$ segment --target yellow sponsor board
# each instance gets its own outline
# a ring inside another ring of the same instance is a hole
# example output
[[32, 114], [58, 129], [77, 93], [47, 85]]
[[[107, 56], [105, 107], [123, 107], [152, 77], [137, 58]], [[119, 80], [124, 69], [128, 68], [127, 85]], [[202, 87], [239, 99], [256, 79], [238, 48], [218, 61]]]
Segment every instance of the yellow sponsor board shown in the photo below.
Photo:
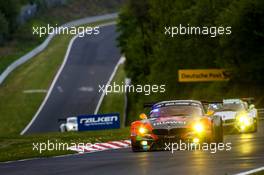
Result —
[[230, 78], [230, 71], [228, 71], [224, 69], [182, 69], [178, 71], [178, 81], [181, 82], [200, 82], [217, 81], [228, 81]]

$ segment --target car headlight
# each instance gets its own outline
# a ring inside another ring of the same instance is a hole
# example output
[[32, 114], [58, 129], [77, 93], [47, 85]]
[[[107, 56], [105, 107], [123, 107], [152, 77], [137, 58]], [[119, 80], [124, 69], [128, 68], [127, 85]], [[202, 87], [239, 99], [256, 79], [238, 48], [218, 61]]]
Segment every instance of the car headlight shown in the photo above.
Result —
[[202, 133], [204, 131], [204, 127], [202, 123], [196, 123], [193, 128], [195, 132], [196, 131], [198, 133]]
[[145, 134], [149, 131], [144, 127], [139, 127], [138, 130], [139, 133], [141, 134]]
[[249, 117], [246, 115], [242, 115], [238, 117], [238, 120], [239, 124], [248, 126], [251, 125], [251, 121]]
[[71, 130], [73, 129], [73, 125], [68, 125], [68, 129]]

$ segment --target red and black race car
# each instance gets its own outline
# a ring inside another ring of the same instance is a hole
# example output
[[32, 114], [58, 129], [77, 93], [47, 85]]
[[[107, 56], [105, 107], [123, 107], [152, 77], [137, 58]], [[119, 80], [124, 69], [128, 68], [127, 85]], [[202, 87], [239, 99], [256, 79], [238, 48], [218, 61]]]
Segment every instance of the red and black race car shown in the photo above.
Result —
[[179, 141], [193, 143], [201, 143], [205, 142], [210, 143], [219, 143], [223, 141], [223, 135], [222, 122], [221, 117], [210, 114], [205, 114], [204, 107], [203, 103], [199, 101], [193, 100], [176, 100], [172, 101], [165, 101], [157, 103], [151, 105], [151, 110], [149, 116], [145, 114], [140, 115], [141, 120], [135, 121], [131, 124], [131, 142], [133, 151], [143, 151], [163, 149], [165, 147], [165, 143], [174, 143]]

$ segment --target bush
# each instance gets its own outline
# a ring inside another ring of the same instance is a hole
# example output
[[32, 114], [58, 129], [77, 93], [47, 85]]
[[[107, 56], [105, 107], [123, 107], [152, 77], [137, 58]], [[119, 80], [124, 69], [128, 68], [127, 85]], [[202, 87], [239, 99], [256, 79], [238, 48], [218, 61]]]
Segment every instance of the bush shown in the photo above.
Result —
[[6, 36], [8, 33], [8, 23], [4, 15], [0, 12], [0, 45], [3, 44], [4, 41]]
[[[173, 1], [149, 0], [137, 2], [130, 0], [128, 4], [121, 12], [118, 25], [120, 35], [118, 39], [119, 45], [126, 56], [126, 67], [127, 75], [131, 78], [134, 84], [166, 84], [166, 93], [152, 95], [145, 97], [140, 94], [131, 94], [131, 112], [138, 111], [137, 108], [141, 107], [144, 101], [159, 101], [161, 100], [191, 98], [200, 99], [220, 99], [224, 97], [236, 97], [251, 96], [256, 97], [257, 102], [264, 103], [264, 95], [258, 90], [263, 89], [264, 76], [262, 75], [264, 68], [264, 47], [263, 43], [264, 39], [264, 0], [243, 0], [239, 1], [233, 0], [193, 0], [189, 1], [181, 0]], [[223, 68], [231, 70], [233, 73], [232, 79], [227, 83], [223, 82], [217, 83], [212, 82], [206, 83], [181, 83], [177, 82], [179, 69], [211, 69], [213, 68]], [[164, 27], [173, 26], [177, 26], [180, 24], [194, 26], [203, 26], [207, 27], [216, 26], [232, 27], [232, 34], [219, 36], [212, 38], [210, 36], [192, 35], [183, 35], [172, 38], [164, 35]]]
[[13, 33], [15, 30], [17, 26], [17, 15], [19, 14], [20, 8], [20, 3], [15, 0], [0, 0], [0, 10], [5, 17], [8, 22], [8, 27], [9, 33]]

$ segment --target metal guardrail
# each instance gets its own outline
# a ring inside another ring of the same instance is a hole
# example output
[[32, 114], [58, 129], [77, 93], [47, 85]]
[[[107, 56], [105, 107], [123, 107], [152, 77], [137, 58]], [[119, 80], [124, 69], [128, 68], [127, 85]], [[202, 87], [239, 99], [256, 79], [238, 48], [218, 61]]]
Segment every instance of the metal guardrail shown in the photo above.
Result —
[[[0, 76], [0, 86], [10, 73], [12, 73], [15, 69], [29, 60], [34, 57], [45, 49], [53, 38], [56, 36], [56, 33], [53, 33], [48, 36], [44, 42], [31, 51], [25, 55], [21, 57], [8, 66]], [[78, 20], [72, 21], [61, 26], [62, 27], [71, 27], [78, 26], [104, 20], [116, 19], [118, 16], [118, 14], [116, 13], [111, 13], [113, 14], [109, 14], [98, 16], [83, 18]]]

